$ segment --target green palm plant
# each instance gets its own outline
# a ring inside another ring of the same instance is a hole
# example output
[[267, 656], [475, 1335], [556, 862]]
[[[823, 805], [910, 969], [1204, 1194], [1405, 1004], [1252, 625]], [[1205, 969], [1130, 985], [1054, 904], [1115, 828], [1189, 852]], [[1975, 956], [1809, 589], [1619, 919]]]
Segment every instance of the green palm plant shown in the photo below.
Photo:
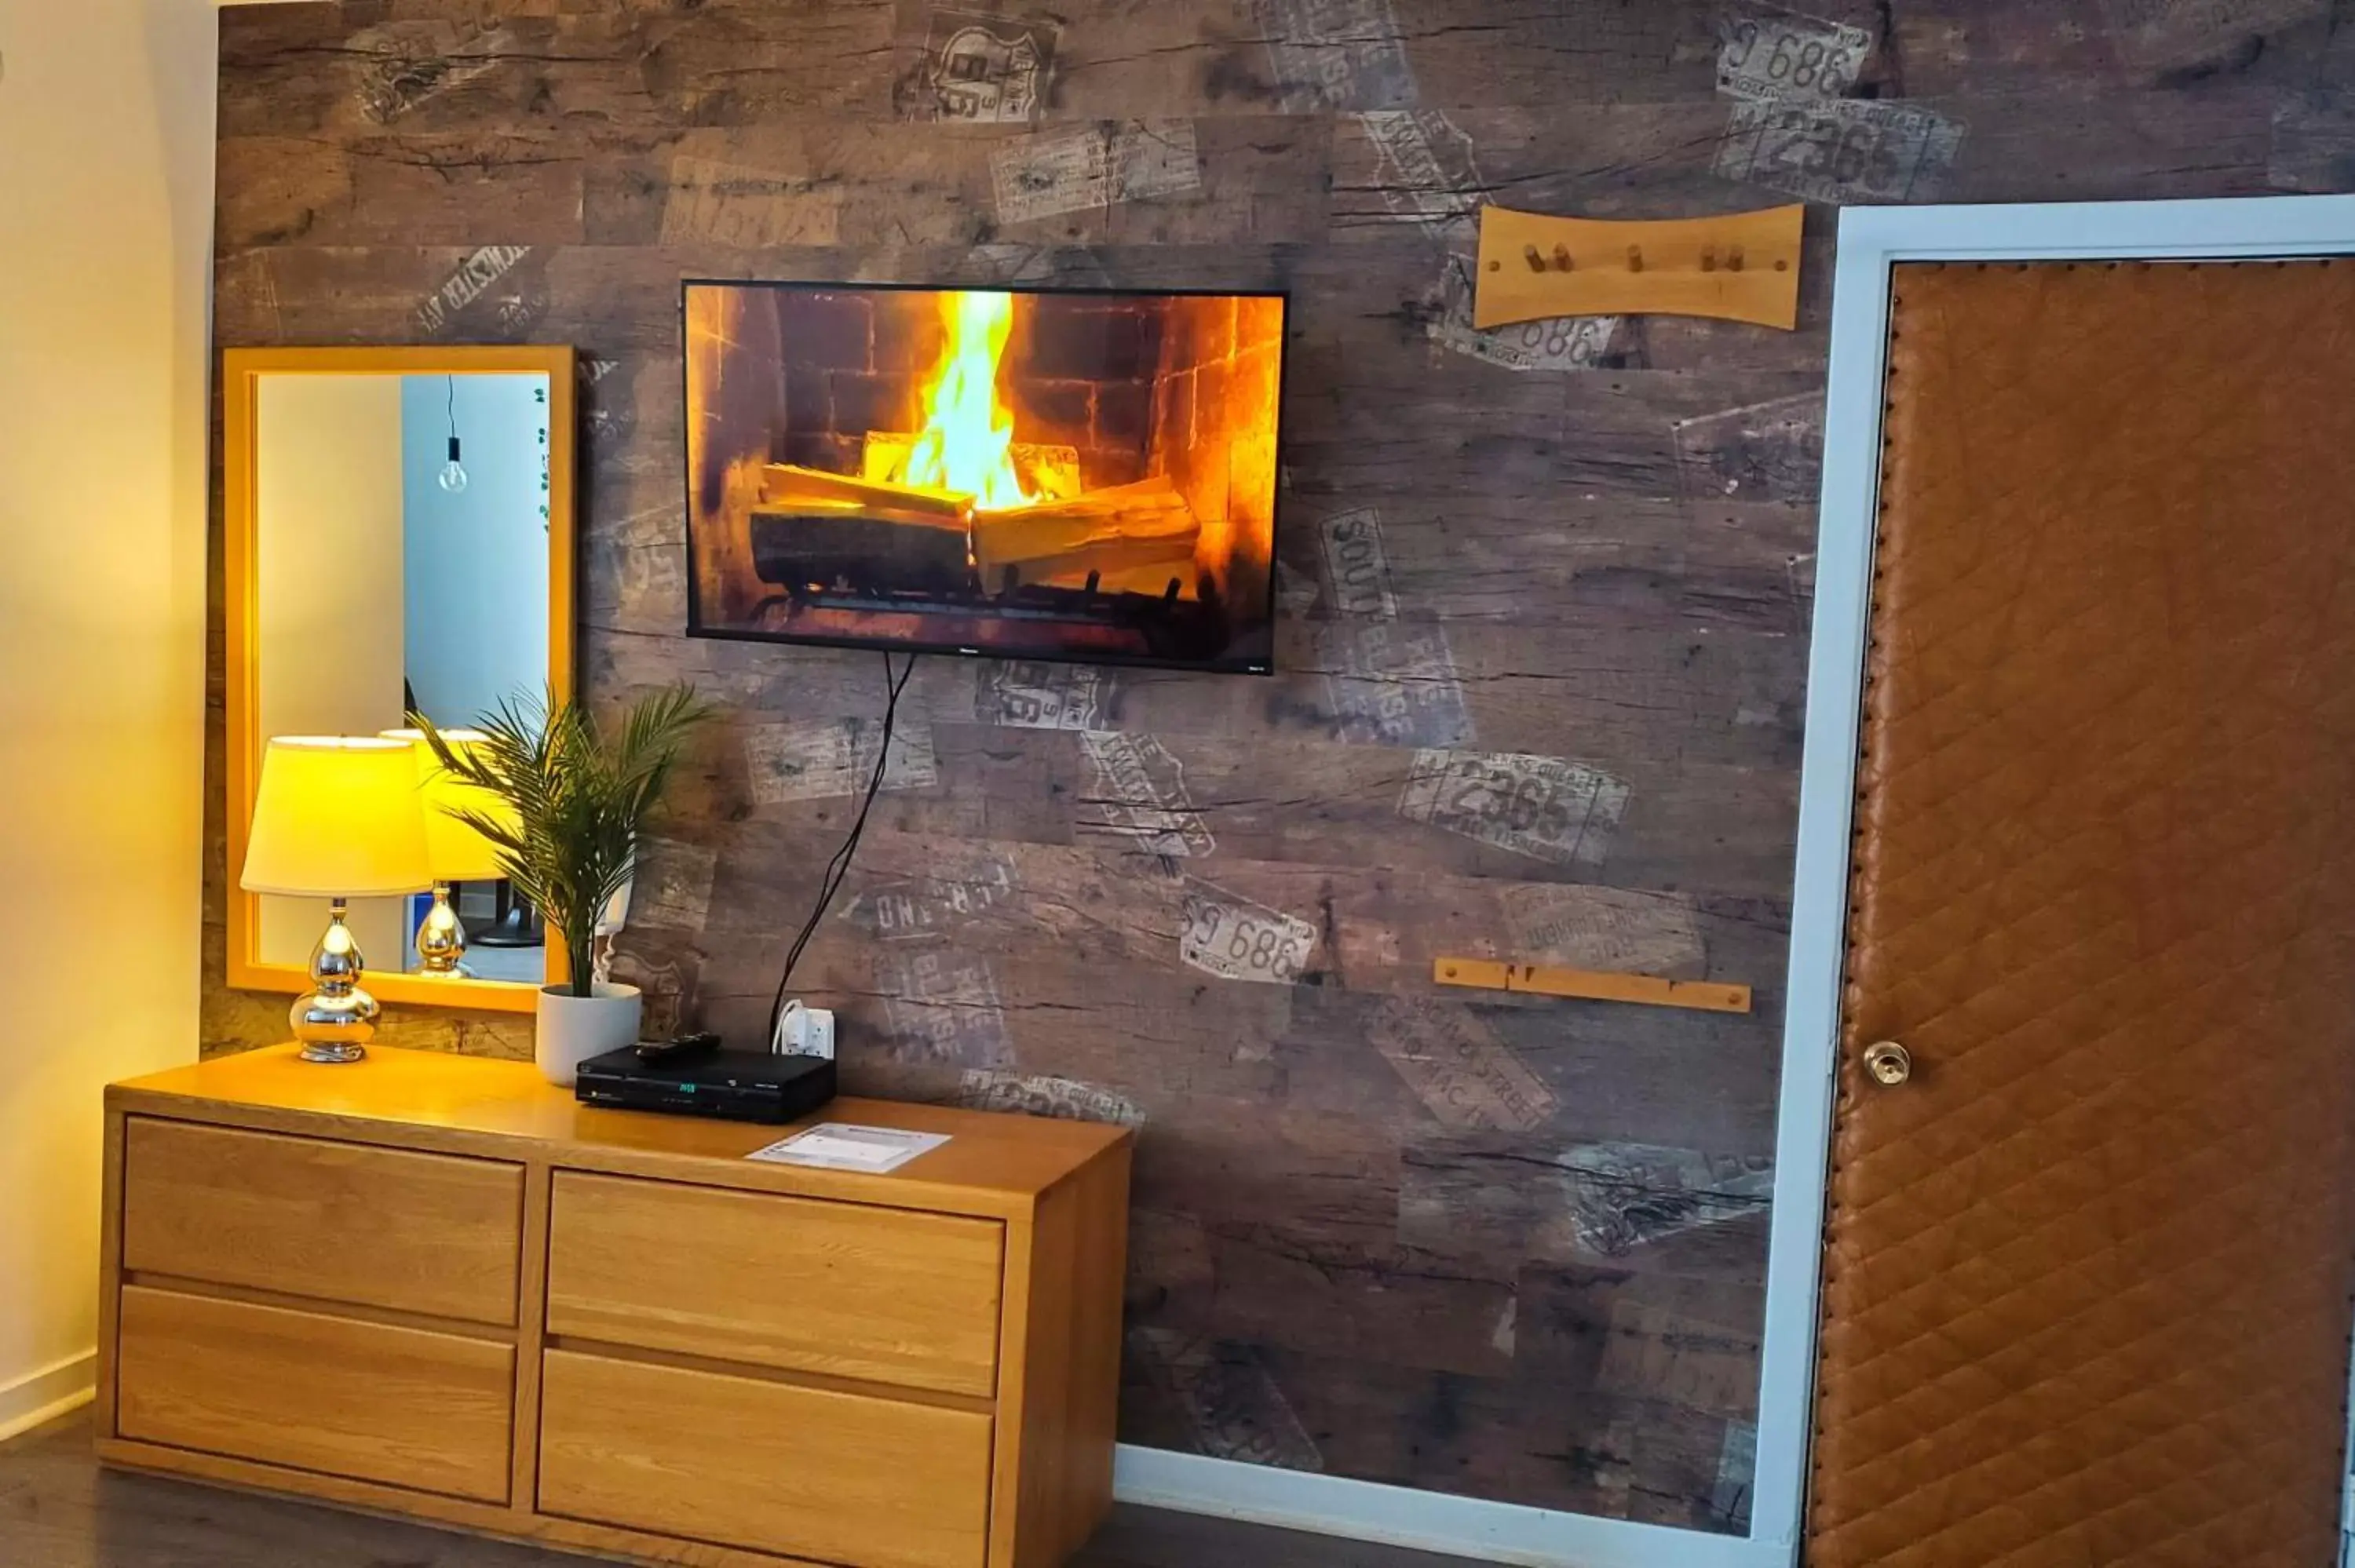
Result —
[[592, 996], [591, 946], [600, 915], [631, 878], [645, 820], [661, 797], [687, 736], [713, 710], [682, 682], [641, 697], [611, 726], [602, 725], [577, 697], [559, 701], [553, 694], [505, 699], [474, 723], [485, 738], [460, 752], [421, 713], [410, 715], [444, 771], [503, 800], [514, 814], [510, 821], [462, 807], [450, 811], [494, 844], [502, 873], [559, 934], [566, 948], [570, 995]]

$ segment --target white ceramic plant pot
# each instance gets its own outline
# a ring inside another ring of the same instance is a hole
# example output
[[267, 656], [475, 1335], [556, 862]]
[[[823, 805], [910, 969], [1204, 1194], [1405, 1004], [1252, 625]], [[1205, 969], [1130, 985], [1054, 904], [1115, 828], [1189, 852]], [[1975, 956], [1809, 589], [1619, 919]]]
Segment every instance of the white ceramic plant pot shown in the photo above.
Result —
[[554, 1085], [572, 1087], [580, 1063], [598, 1055], [638, 1042], [643, 1000], [639, 988], [626, 984], [595, 981], [591, 997], [572, 996], [566, 986], [542, 986], [538, 999], [535, 1059], [543, 1075]]

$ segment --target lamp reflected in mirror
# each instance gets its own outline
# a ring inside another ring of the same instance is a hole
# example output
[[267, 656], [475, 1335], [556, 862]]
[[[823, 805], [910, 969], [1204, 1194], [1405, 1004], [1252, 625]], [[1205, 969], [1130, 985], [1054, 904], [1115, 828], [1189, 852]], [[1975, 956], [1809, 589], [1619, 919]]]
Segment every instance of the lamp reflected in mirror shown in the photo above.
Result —
[[[384, 736], [410, 745], [416, 762], [419, 792], [425, 817], [428, 863], [432, 879], [432, 904], [417, 922], [413, 945], [417, 962], [414, 973], [435, 978], [478, 978], [466, 962], [467, 931], [452, 895], [455, 884], [496, 881], [504, 875], [497, 844], [459, 814], [465, 811], [509, 830], [517, 821], [514, 808], [496, 795], [459, 779], [438, 762], [420, 729], [405, 728], [382, 732]], [[443, 737], [462, 756], [488, 739], [479, 730], [444, 729]]]

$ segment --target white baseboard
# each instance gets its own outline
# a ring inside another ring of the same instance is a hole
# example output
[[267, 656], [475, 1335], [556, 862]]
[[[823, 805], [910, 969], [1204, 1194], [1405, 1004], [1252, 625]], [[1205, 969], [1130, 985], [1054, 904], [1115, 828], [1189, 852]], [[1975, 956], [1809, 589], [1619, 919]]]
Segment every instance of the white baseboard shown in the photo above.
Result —
[[0, 1440], [5, 1440], [68, 1414], [91, 1402], [95, 1393], [96, 1352], [94, 1349], [37, 1370], [0, 1387]]
[[1114, 1493], [1118, 1500], [1534, 1568], [1790, 1568], [1794, 1554], [1789, 1544], [1527, 1507], [1122, 1444], [1116, 1454]]

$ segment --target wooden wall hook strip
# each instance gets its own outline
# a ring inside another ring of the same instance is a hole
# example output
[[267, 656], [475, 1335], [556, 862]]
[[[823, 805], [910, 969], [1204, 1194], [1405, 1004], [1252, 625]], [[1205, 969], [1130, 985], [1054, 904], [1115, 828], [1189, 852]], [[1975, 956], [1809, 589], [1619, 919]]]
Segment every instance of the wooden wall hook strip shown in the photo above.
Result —
[[1747, 1013], [1752, 1010], [1752, 989], [1745, 985], [1677, 980], [1633, 973], [1593, 970], [1443, 956], [1433, 960], [1433, 980], [1444, 985], [1714, 1012]]
[[1739, 321], [1791, 330], [1796, 324], [1804, 207], [1794, 206], [1690, 219], [1621, 221], [1558, 217], [1490, 206], [1482, 208], [1473, 324], [1480, 330], [1547, 316], [1667, 313]]

